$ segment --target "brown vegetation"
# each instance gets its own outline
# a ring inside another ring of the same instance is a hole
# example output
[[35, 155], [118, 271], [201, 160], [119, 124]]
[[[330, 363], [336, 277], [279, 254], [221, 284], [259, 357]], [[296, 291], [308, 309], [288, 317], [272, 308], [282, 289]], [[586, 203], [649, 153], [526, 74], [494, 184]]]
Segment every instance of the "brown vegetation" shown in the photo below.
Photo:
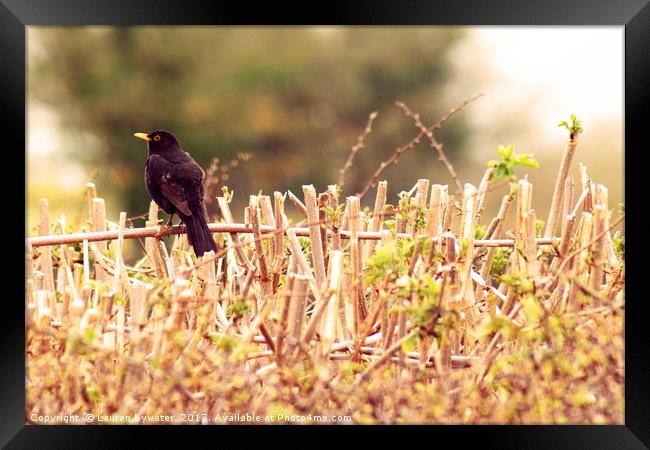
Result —
[[[103, 200], [88, 186], [88, 220], [81, 234], [69, 235], [64, 223], [50, 224], [45, 199], [41, 204], [40, 236], [27, 240], [27, 422], [43, 422], [33, 417], [73, 414], [109, 422], [139, 421], [135, 417], [173, 415], [173, 423], [250, 422], [245, 413], [263, 422], [386, 423], [623, 423], [623, 365], [624, 271], [619, 239], [610, 232], [622, 219], [611, 220], [606, 187], [590, 181], [585, 168], [577, 202], [565, 169], [557, 176], [553, 223], [545, 235], [532, 207], [533, 185], [520, 179], [502, 199], [498, 215], [490, 220], [481, 215], [488, 195], [500, 186], [494, 182], [494, 168], [489, 168], [478, 188], [466, 182], [457, 200], [446, 186], [419, 179], [410, 193], [403, 192], [395, 204], [387, 204], [386, 181], [379, 182], [373, 210], [361, 208], [359, 196], [340, 198], [335, 184], [320, 194], [311, 184], [303, 186], [303, 200], [292, 196], [303, 223], [290, 225], [285, 209], [285, 194], [252, 195], [239, 225], [230, 211], [228, 193], [216, 198], [224, 219], [209, 226], [225, 250], [196, 260], [180, 226], [171, 249], [155, 238], [158, 209], [151, 205], [146, 229], [127, 229], [125, 212], [116, 224], [106, 220]], [[128, 266], [121, 256], [123, 239], [144, 237], [142, 259]], [[443, 152], [416, 115], [402, 105], [437, 151]], [[514, 210], [515, 228], [506, 232], [504, 223]], [[549, 235], [556, 223], [561, 225], [560, 237]], [[363, 134], [349, 161], [362, 146]]]

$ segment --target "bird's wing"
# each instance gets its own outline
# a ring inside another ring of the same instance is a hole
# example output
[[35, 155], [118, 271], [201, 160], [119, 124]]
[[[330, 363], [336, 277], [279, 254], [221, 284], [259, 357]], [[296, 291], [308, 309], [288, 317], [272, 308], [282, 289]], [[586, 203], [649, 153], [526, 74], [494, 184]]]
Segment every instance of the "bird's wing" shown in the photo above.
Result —
[[171, 167], [170, 169], [162, 172], [160, 182], [160, 187], [163, 194], [177, 209], [177, 210], [186, 215], [191, 216], [192, 214], [190, 206], [188, 202], [188, 194], [184, 186], [183, 180], [178, 175], [178, 171]]
[[163, 180], [161, 184], [161, 188], [162, 192], [167, 199], [181, 212], [186, 215], [191, 216], [192, 214], [187, 201], [183, 187], [179, 184], [172, 181], [167, 180]]

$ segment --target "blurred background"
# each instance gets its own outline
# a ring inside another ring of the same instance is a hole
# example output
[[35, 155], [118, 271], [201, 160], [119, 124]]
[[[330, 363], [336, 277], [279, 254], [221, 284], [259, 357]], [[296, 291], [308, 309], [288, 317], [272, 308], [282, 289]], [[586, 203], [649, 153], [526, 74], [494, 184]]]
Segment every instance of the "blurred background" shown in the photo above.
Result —
[[[428, 126], [465, 99], [482, 92], [486, 95], [449, 120], [437, 136], [462, 182], [478, 183], [498, 145], [514, 144], [517, 152], [533, 153], [541, 168], [517, 168], [519, 177], [527, 173], [534, 186], [533, 205], [539, 218], [546, 218], [567, 132], [556, 125], [575, 113], [584, 126], [571, 172], [579, 181], [578, 162], [584, 162], [593, 180], [609, 187], [610, 209], [623, 200], [623, 27], [561, 27], [143, 27], [28, 27], [28, 85], [27, 204], [28, 234], [37, 234], [39, 197], [49, 199], [52, 221], [64, 213], [67, 223], [74, 228], [86, 219], [85, 182], [93, 181], [107, 205], [108, 219], [116, 221], [121, 210], [133, 217], [146, 213], [150, 199], [143, 181], [146, 145], [132, 134], [166, 128], [177, 135], [185, 149], [207, 170], [216, 156], [220, 165], [238, 161], [225, 182], [234, 193], [233, 208], [235, 219], [241, 222], [249, 194], [291, 190], [302, 198], [301, 184], [314, 184], [318, 192], [333, 184], [372, 111], [378, 112], [373, 129], [346, 178], [343, 196], [359, 193], [379, 164], [419, 132], [394, 102], [403, 100]], [[425, 139], [379, 178], [389, 180], [389, 202], [397, 203], [397, 192], [410, 189], [420, 177], [452, 186], [452, 180]], [[487, 214], [494, 214], [506, 186], [500, 194], [491, 196]], [[374, 190], [364, 196], [362, 206], [374, 204]], [[213, 219], [217, 212], [215, 202], [208, 206]]]

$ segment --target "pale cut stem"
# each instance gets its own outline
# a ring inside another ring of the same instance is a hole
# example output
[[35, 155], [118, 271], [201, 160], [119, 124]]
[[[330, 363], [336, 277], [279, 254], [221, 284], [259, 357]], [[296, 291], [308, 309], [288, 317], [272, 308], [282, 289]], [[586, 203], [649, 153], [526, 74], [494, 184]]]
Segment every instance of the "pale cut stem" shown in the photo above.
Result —
[[309, 227], [310, 233], [312, 260], [317, 284], [321, 289], [325, 286], [326, 280], [325, 266], [323, 248], [323, 243], [321, 237], [321, 227], [319, 217], [317, 202], [316, 192], [313, 185], [303, 185], [303, 191], [305, 198], [306, 209], [308, 222], [312, 225]]
[[307, 215], [307, 208], [302, 202], [292, 191], [289, 190], [287, 191], [289, 198], [299, 211], [306, 217]]
[[[237, 233], [229, 230], [223, 230], [229, 232], [230, 238], [240, 263], [242, 265], [249, 271], [255, 270], [255, 266], [252, 263], [246, 256], [243, 251], [241, 242]], [[226, 222], [226, 225], [234, 224], [234, 220], [227, 200], [223, 197], [217, 197], [218, 204], [222, 214], [222, 216]], [[214, 232], [215, 231], [209, 224], [210, 231]], [[250, 229], [245, 224], [243, 228]], [[251, 228], [249, 232], [253, 232]]]
[[[46, 290], [53, 294], [55, 291], [54, 274], [52, 264], [51, 251], [49, 248], [45, 248], [41, 253], [40, 259], [41, 271], [44, 275], [44, 286]], [[39, 199], [39, 234], [43, 236], [50, 234], [49, 215], [49, 207], [47, 199]], [[47, 306], [52, 308], [54, 303], [50, 301], [48, 295], [48, 302]], [[33, 242], [31, 246], [35, 246]]]
[[575, 188], [575, 185], [573, 177], [569, 175], [566, 179], [562, 207], [562, 214], [560, 230], [564, 229], [567, 217], [571, 212], [572, 207]]
[[352, 293], [351, 297], [353, 313], [353, 330], [354, 336], [358, 336], [359, 332], [359, 326], [361, 311], [362, 291], [363, 287], [361, 265], [361, 259], [358, 235], [359, 231], [359, 197], [351, 196], [347, 200], [350, 215], [351, 253], [350, 261], [351, 267], [351, 279]]
[[571, 163], [577, 147], [577, 136], [575, 136], [567, 142], [556, 180], [551, 204], [544, 234], [544, 237], [549, 237], [554, 235], [555, 230], [560, 215], [561, 203], [563, 199], [563, 191], [565, 186], [565, 182], [570, 170]]
[[[368, 232], [379, 232], [382, 227], [383, 221], [383, 210], [386, 203], [387, 195], [387, 181], [379, 181], [378, 185], [372, 218], [368, 228]], [[368, 242], [364, 245], [363, 256], [364, 260], [370, 256], [376, 247], [376, 242]]]

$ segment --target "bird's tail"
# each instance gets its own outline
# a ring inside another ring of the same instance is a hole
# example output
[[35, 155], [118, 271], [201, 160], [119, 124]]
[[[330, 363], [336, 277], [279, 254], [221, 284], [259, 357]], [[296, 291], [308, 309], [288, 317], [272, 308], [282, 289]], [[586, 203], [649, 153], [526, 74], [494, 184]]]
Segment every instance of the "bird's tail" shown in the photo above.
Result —
[[182, 217], [187, 229], [188, 240], [191, 246], [192, 246], [197, 257], [201, 257], [206, 251], [213, 251], [216, 253], [219, 249], [213, 238], [211, 233], [208, 227], [207, 222], [203, 214], [198, 213], [191, 216]]

